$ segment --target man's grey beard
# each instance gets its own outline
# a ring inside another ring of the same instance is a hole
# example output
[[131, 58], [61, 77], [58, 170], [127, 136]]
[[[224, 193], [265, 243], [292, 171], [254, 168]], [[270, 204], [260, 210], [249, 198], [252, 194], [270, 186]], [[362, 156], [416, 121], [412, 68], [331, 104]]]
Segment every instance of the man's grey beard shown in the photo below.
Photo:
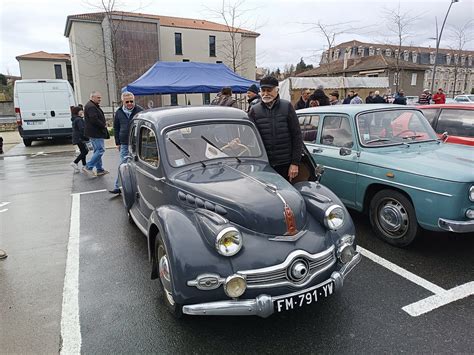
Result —
[[262, 97], [262, 101], [267, 104], [273, 101], [273, 97], [264, 97], [266, 96]]

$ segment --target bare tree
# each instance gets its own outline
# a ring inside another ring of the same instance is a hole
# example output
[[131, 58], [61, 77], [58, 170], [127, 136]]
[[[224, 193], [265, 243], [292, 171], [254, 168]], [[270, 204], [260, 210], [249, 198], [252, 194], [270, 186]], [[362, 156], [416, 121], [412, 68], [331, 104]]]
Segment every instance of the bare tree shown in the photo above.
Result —
[[397, 93], [399, 91], [400, 79], [401, 75], [400, 74], [401, 70], [400, 65], [400, 58], [402, 54], [402, 48], [408, 39], [413, 36], [412, 31], [413, 27], [421, 16], [412, 14], [410, 10], [402, 11], [399, 3], [397, 7], [392, 9], [385, 8], [383, 11], [383, 17], [385, 21], [387, 30], [389, 34], [396, 38], [394, 41], [388, 40], [388, 46], [391, 48], [395, 55], [395, 76], [397, 79], [395, 82], [395, 87]]
[[[354, 21], [350, 21], [330, 24], [319, 21], [316, 23], [300, 23], [307, 26], [306, 31], [314, 31], [324, 38], [325, 44], [322, 49], [323, 53], [319, 64], [324, 66], [326, 70], [326, 75], [330, 77], [335, 61], [333, 59], [335, 51], [336, 41], [339, 36], [346, 33], [356, 33], [368, 27], [369, 26], [353, 27]], [[343, 60], [347, 60], [345, 56]]]
[[241, 71], [245, 67], [254, 59], [242, 50], [243, 40], [241, 35], [243, 31], [248, 31], [248, 28], [253, 28], [253, 31], [256, 31], [256, 26], [252, 26], [245, 18], [245, 16], [249, 11], [253, 11], [254, 9], [245, 8], [245, 0], [222, 0], [222, 3], [219, 9], [213, 9], [206, 7], [207, 11], [211, 13], [213, 17], [223, 21], [227, 29], [228, 38], [223, 43], [220, 49], [222, 52], [222, 58], [229, 58], [231, 69], [235, 72]]
[[[453, 98], [457, 93], [456, 89], [458, 78], [459, 73], [462, 66], [461, 59], [464, 49], [468, 43], [473, 40], [472, 35], [474, 21], [471, 20], [466, 23], [461, 25], [456, 26], [452, 26], [449, 30], [449, 38], [451, 43], [453, 44], [448, 47], [454, 52], [454, 58], [451, 59], [454, 60], [454, 82], [452, 96]], [[467, 76], [464, 80], [467, 81]]]

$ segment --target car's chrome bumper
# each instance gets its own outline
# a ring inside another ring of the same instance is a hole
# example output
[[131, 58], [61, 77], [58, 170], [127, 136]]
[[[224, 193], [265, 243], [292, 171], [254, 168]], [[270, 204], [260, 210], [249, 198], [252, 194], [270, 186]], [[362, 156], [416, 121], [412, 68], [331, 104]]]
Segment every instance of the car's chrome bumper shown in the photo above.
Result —
[[[253, 299], [247, 300], [232, 300], [220, 301], [197, 304], [183, 306], [183, 313], [190, 315], [224, 315], [229, 316], [256, 315], [265, 318], [274, 313], [274, 300], [270, 295], [262, 294]], [[344, 279], [353, 268], [360, 262], [361, 258], [360, 253], [357, 253], [349, 263], [345, 265], [338, 271], [332, 272], [330, 279], [334, 282], [336, 291], [342, 288]], [[298, 293], [304, 293], [318, 286], [314, 286], [304, 290], [299, 290]], [[289, 295], [279, 295], [279, 299]]]
[[459, 233], [463, 233], [474, 232], [474, 220], [466, 221], [458, 221], [441, 218], [439, 218], [438, 221], [438, 226], [442, 229], [447, 231]]

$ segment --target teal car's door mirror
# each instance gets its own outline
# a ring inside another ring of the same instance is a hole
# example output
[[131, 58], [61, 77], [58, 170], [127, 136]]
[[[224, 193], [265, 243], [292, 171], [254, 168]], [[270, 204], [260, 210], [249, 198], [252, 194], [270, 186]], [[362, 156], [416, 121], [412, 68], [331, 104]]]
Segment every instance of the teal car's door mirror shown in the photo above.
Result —
[[448, 137], [448, 132], [447, 131], [443, 132], [443, 133], [441, 137], [441, 139], [444, 143], [447, 139]]

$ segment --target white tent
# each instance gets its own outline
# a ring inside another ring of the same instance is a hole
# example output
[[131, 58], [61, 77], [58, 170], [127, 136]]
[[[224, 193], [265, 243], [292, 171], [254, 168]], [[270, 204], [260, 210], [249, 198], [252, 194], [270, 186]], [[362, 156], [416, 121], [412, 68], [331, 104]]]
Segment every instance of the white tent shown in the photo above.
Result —
[[302, 89], [306, 88], [311, 89], [315, 89], [321, 86], [325, 89], [339, 89], [372, 88], [388, 88], [389, 84], [388, 77], [290, 77], [279, 83], [280, 91], [280, 97], [287, 100], [291, 100], [291, 91], [295, 89]]

